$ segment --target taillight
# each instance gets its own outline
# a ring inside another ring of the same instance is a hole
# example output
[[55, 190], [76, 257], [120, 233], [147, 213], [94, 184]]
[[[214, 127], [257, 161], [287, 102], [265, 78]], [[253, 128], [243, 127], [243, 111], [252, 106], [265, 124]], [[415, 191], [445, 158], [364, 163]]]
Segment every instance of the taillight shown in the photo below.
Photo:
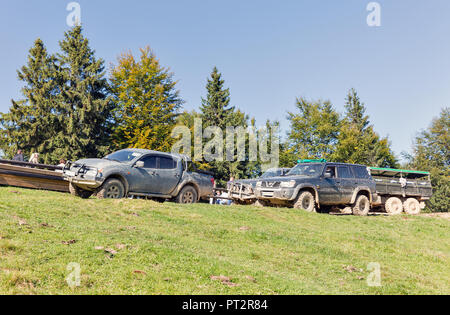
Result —
[[215, 180], [212, 176], [210, 180], [211, 180], [211, 182], [212, 186], [213, 185], [214, 188], [215, 184]]

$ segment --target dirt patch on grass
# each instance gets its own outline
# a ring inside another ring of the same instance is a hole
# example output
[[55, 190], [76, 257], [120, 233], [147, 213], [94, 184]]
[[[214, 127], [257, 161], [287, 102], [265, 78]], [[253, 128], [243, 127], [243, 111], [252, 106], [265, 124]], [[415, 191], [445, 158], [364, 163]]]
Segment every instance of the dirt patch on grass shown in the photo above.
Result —
[[450, 220], [450, 213], [431, 213], [427, 214], [423, 214], [420, 216], [427, 217], [436, 218], [440, 218]]

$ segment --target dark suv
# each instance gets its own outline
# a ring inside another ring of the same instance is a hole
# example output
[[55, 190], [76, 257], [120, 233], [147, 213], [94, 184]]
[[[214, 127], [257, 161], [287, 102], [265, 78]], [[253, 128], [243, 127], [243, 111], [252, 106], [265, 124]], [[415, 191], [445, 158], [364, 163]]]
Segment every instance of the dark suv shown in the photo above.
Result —
[[326, 210], [334, 206], [345, 208], [351, 207], [353, 214], [363, 216], [369, 213], [373, 200], [376, 200], [376, 185], [367, 167], [360, 165], [336, 163], [330, 163], [321, 160], [317, 162], [300, 163], [294, 168], [284, 177], [272, 178], [260, 181], [256, 184], [255, 195], [260, 201], [278, 205], [285, 205], [315, 213], [317, 209]]

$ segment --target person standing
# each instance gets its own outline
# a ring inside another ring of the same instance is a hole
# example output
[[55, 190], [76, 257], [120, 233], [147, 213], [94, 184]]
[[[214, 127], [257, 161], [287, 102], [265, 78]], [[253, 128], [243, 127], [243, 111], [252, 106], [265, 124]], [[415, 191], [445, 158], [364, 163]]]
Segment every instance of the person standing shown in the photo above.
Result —
[[29, 163], [34, 164], [39, 164], [39, 153], [33, 153], [30, 158], [29, 161]]
[[13, 157], [13, 161], [22, 162], [24, 162], [24, 158], [23, 155], [22, 150], [19, 149], [17, 152], [17, 154]]

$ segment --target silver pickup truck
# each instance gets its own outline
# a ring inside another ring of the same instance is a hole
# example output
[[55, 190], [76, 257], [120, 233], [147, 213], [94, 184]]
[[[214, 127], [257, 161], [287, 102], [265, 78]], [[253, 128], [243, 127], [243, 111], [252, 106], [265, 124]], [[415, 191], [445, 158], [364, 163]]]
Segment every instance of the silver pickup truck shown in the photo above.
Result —
[[133, 196], [156, 199], [162, 201], [167, 199], [186, 204], [195, 203], [203, 198], [207, 198], [213, 195], [213, 189], [214, 179], [209, 173], [198, 171], [192, 161], [185, 156], [140, 149], [126, 149], [111, 154], [102, 159], [87, 159], [67, 164], [63, 171], [63, 178], [70, 183], [70, 190], [72, 194], [82, 198], [88, 198], [95, 194], [99, 198], [119, 199]]

